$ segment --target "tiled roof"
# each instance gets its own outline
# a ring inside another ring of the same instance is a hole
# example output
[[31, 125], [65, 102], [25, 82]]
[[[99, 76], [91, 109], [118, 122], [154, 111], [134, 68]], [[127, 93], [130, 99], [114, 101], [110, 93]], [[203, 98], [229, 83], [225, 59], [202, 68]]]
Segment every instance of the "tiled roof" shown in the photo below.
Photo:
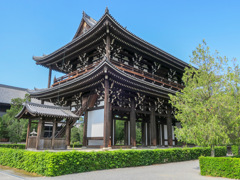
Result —
[[27, 112], [28, 113], [34, 116], [54, 117], [57, 118], [64, 118], [77, 119], [80, 117], [74, 114], [74, 113], [70, 111], [70, 109], [66, 107], [54, 106], [47, 105], [34, 103], [28, 102], [26, 103], [25, 103], [23, 108], [16, 116], [16, 118], [21, 118], [23, 114]]
[[[0, 104], [9, 104], [9, 105], [11, 104], [11, 100], [15, 98], [19, 98], [24, 99], [26, 94], [30, 94], [27, 91], [27, 89], [23, 88], [16, 87], [2, 84], [0, 84]], [[39, 103], [40, 105], [41, 101], [40, 100], [33, 98], [31, 98], [31, 102], [35, 103]], [[44, 104], [49, 105], [53, 105], [52, 103], [48, 102], [45, 101]]]
[[11, 103], [11, 99], [16, 98], [21, 98], [23, 99], [27, 93], [27, 89], [15, 87], [6, 85], [0, 84], [0, 103], [5, 104], [9, 104]]

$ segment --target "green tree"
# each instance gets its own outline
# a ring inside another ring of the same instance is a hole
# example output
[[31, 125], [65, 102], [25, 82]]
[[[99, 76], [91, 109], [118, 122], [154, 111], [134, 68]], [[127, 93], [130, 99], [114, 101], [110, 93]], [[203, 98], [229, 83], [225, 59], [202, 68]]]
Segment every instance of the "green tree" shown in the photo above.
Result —
[[81, 116], [79, 120], [77, 121], [81, 123], [80, 124], [79, 127], [74, 126], [71, 130], [71, 143], [74, 143], [79, 142], [81, 144], [83, 140], [83, 126], [84, 126], [83, 122], [83, 118]]
[[16, 143], [22, 141], [26, 139], [27, 127], [28, 121], [25, 119], [21, 119], [19, 120], [14, 117], [20, 112], [22, 108], [22, 104], [28, 100], [30, 100], [29, 97], [29, 95], [26, 95], [24, 99], [19, 98], [13, 99], [11, 101], [11, 106], [9, 110], [7, 110], [7, 113], [2, 116], [2, 120], [0, 124], [0, 133], [1, 137], [9, 138], [10, 142], [12, 142]]
[[[172, 106], [177, 109], [175, 116], [176, 119], [181, 122], [182, 128], [176, 128], [175, 131], [176, 137], [181, 141], [195, 144], [201, 146], [212, 146], [212, 156], [214, 156], [214, 146], [217, 145], [228, 144], [238, 139], [237, 135], [239, 135], [239, 123], [239, 115], [236, 114], [239, 109], [239, 105], [233, 94], [235, 94], [239, 101], [239, 93], [236, 93], [236, 88], [239, 88], [239, 77], [236, 73], [236, 69], [228, 67], [227, 66], [228, 61], [226, 57], [220, 57], [217, 51], [212, 55], [204, 40], [193, 52], [190, 61], [195, 67], [186, 68], [182, 79], [185, 85], [184, 89], [174, 95], [169, 95]], [[238, 85], [234, 84], [236, 81]], [[235, 68], [239, 68], [236, 65]], [[235, 140], [231, 139], [235, 137]]]
[[138, 122], [136, 124], [136, 143], [138, 144], [142, 144], [142, 135], [141, 124], [142, 123]]
[[124, 145], [123, 144], [125, 135], [124, 130], [124, 121], [120, 120], [114, 120], [116, 121], [115, 132], [115, 138], [116, 144]]

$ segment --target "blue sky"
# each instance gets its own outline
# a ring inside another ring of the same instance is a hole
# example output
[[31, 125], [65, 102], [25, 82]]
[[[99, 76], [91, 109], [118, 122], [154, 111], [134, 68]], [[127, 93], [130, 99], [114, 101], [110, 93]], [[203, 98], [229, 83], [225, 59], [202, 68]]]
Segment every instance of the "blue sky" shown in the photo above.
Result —
[[[170, 0], [166, 1], [158, 0], [110, 0], [93, 0], [89, 1], [75, 0], [43, 0], [39, 1], [23, 0], [9, 0], [0, 2], [0, 84], [4, 84], [31, 89], [35, 87], [40, 88], [47, 88], [48, 69], [38, 65], [31, 59], [33, 55], [38, 56], [51, 53], [71, 41], [78, 27], [82, 17], [82, 11], [84, 11], [94, 19], [99, 20], [103, 13], [107, 5], [111, 15], [123, 26], [136, 35], [154, 45], [186, 62], [189, 62], [189, 57], [197, 45], [205, 38], [212, 51], [216, 49], [220, 52], [220, 55], [240, 59], [240, 0]], [[53, 71], [53, 77], [61, 75]]]

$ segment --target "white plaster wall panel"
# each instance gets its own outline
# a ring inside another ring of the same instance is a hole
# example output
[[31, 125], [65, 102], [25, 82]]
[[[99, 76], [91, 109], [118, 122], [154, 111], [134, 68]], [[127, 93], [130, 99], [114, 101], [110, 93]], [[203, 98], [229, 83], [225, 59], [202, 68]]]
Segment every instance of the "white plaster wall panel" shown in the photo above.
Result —
[[98, 110], [89, 111], [88, 113], [88, 117], [87, 130], [87, 137], [103, 137], [104, 123], [104, 109], [100, 109]]
[[100, 101], [99, 105], [97, 106], [104, 106], [104, 101]]
[[103, 144], [103, 140], [88, 140], [88, 145], [98, 145], [102, 146]]

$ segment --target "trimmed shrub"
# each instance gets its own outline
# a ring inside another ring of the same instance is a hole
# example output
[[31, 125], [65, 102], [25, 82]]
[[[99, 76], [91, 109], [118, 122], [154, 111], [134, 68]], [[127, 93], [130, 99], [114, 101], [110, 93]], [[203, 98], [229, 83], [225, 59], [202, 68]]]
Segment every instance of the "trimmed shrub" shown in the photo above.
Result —
[[26, 145], [25, 147], [25, 144], [0, 144], [0, 147], [4, 148], [8, 148], [19, 149], [25, 149]]
[[78, 143], [74, 143], [70, 144], [70, 147], [73, 148], [78, 148], [82, 147], [82, 144]]
[[218, 177], [225, 177], [229, 178], [240, 179], [240, 158], [238, 157], [233, 158], [231, 157], [200, 157], [199, 159], [201, 174], [202, 175], [206, 176], [207, 175]]
[[[10, 149], [4, 148], [0, 148], [0, 164], [7, 166], [23, 169], [30, 172], [34, 172], [42, 175], [49, 176], [57, 176], [66, 174], [77, 173], [96, 170], [118, 168], [140, 166], [164, 163], [182, 161], [197, 159], [201, 156], [208, 156], [212, 153], [210, 148], [202, 148], [198, 147], [196, 148], [179, 148], [165, 149], [143, 150], [119, 150], [111, 151], [89, 152], [76, 151], [58, 152], [34, 152], [23, 150]], [[219, 147], [215, 149], [219, 156], [224, 156], [226, 153], [226, 147]]]
[[225, 146], [216, 146], [215, 149], [215, 157], [219, 157], [226, 156], [227, 152], [227, 147]]
[[234, 156], [240, 155], [239, 154], [239, 146], [237, 145], [232, 145], [231, 148], [231, 150]]

